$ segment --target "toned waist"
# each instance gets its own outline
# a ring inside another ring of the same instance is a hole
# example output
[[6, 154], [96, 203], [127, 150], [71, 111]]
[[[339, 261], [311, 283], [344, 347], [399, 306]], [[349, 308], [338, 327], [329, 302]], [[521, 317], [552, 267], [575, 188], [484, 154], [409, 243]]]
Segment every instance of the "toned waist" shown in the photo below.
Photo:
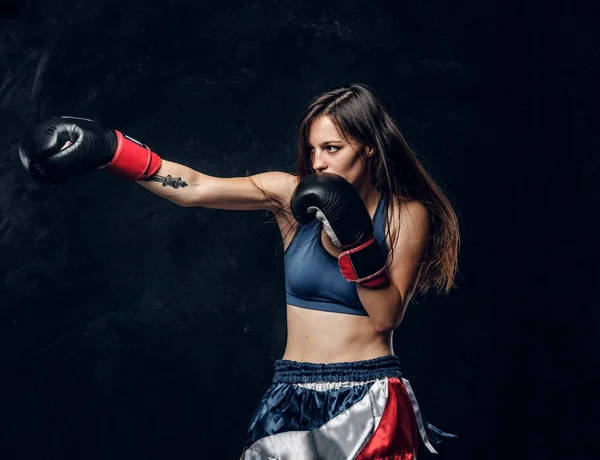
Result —
[[380, 333], [375, 330], [369, 317], [351, 315], [302, 309], [288, 304], [287, 311], [288, 331], [286, 349], [283, 359], [299, 361], [327, 363], [334, 362], [355, 361], [371, 359], [392, 354], [392, 332]]

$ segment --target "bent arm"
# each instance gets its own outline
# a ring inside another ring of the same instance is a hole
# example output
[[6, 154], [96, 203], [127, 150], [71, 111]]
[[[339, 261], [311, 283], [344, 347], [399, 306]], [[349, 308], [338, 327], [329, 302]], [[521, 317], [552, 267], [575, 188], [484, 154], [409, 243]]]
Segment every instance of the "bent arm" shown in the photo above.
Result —
[[[377, 331], [381, 332], [395, 329], [401, 322], [418, 283], [421, 272], [426, 251], [430, 243], [431, 225], [428, 207], [417, 201], [411, 201], [401, 204], [393, 203], [398, 217], [392, 221], [392, 229], [387, 243], [390, 252], [394, 246], [392, 262], [389, 267], [388, 272], [391, 282], [388, 287], [381, 289], [370, 289], [357, 284], [357, 291], [362, 304], [368, 313]], [[395, 248], [390, 236], [397, 232]]]
[[272, 171], [245, 177], [221, 178], [208, 175], [177, 163], [162, 160], [162, 164], [159, 170], [147, 180], [136, 181], [143, 187], [155, 194], [167, 199], [180, 206], [187, 207], [198, 206], [217, 209], [236, 210], [266, 210], [274, 212], [277, 208], [275, 204], [261, 189], [275, 196], [284, 203], [288, 203], [295, 187], [297, 182], [297, 176], [284, 172]]

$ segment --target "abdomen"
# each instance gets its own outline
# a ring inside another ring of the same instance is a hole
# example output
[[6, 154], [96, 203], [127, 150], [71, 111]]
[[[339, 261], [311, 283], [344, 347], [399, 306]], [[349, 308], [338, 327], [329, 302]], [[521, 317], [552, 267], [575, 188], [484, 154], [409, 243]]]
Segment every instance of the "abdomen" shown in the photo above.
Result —
[[287, 344], [283, 358], [298, 361], [326, 363], [364, 360], [392, 354], [392, 332], [377, 332], [368, 316], [350, 315], [302, 308], [287, 304]]

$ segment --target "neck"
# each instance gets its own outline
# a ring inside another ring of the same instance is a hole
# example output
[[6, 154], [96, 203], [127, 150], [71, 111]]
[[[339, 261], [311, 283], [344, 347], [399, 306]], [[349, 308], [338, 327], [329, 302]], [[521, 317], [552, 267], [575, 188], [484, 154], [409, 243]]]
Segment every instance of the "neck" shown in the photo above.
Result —
[[376, 189], [374, 185], [371, 181], [369, 181], [358, 189], [358, 190], [362, 200], [370, 214], [373, 217], [377, 207], [380, 197], [380, 193]]

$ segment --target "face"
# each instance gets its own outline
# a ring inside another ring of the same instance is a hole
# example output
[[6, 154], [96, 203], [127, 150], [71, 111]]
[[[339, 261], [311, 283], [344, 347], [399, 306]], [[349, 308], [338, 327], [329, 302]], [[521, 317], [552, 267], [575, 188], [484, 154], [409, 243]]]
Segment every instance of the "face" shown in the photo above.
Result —
[[373, 153], [373, 149], [350, 138], [346, 140], [338, 132], [335, 125], [328, 116], [321, 116], [313, 121], [309, 128], [308, 147], [310, 154], [310, 161], [315, 172], [324, 172], [333, 173], [341, 176], [358, 188], [370, 177], [367, 165], [367, 158]]

